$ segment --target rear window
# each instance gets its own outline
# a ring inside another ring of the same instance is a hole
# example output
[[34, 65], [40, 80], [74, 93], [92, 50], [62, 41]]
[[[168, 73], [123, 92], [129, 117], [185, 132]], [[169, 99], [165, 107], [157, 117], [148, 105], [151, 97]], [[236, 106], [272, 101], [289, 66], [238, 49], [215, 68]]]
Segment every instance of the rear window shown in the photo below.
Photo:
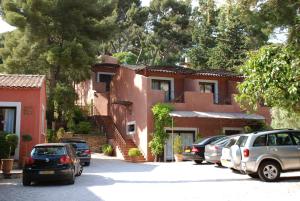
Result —
[[217, 140], [211, 143], [212, 144], [222, 144], [228, 140], [228, 137], [224, 137], [222, 138]]
[[235, 145], [235, 144], [237, 140], [238, 139], [233, 138], [229, 140], [228, 143], [223, 147], [228, 148], [229, 148], [234, 145]]
[[241, 146], [239, 147], [244, 147], [247, 141], [248, 137], [249, 136], [240, 136], [236, 143], [236, 145]]
[[32, 150], [31, 155], [65, 155], [67, 154], [66, 149], [65, 147], [61, 146], [54, 146], [48, 147], [48, 146], [46, 147], [36, 147]]
[[[89, 149], [89, 147], [87, 143], [73, 143], [77, 149]], [[74, 147], [74, 146], [73, 145], [73, 147]]]

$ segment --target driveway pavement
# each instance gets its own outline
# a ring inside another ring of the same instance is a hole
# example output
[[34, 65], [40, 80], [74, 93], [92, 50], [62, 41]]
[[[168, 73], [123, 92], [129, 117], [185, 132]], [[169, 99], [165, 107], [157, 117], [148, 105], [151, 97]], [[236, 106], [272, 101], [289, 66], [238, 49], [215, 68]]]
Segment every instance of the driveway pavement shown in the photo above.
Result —
[[0, 201], [22, 201], [26, 200], [31, 201], [91, 201], [101, 200], [110, 201], [152, 201], [156, 200], [177, 201], [200, 200], [245, 201], [271, 200], [274, 201], [298, 201], [300, 196], [300, 172], [282, 174], [283, 178], [280, 182], [274, 183], [266, 183], [247, 177], [249, 176], [232, 173], [229, 169], [215, 167], [214, 165], [196, 165], [192, 162], [172, 163], [154, 163], [134, 164], [111, 158], [107, 158], [99, 154], [94, 154], [91, 166], [85, 167], [83, 175], [76, 178], [76, 183], [73, 185], [64, 185], [57, 183], [47, 184], [41, 184], [28, 187], [23, 187], [19, 179], [9, 180], [0, 180]]

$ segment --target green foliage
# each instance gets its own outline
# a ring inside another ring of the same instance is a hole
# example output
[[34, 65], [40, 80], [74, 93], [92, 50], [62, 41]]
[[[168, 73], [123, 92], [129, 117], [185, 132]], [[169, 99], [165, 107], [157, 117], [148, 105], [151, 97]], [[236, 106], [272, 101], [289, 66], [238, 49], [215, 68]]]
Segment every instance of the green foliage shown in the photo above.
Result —
[[300, 114], [299, 112], [297, 113], [285, 110], [280, 108], [275, 107], [271, 109], [272, 121], [272, 127], [276, 129], [285, 128], [300, 129]]
[[91, 132], [92, 126], [90, 122], [85, 121], [81, 121], [80, 123], [79, 121], [79, 124], [75, 126], [75, 133], [82, 134], [89, 134]]
[[27, 142], [33, 141], [32, 140], [32, 136], [29, 134], [23, 134], [22, 137], [22, 141]]
[[[19, 29], [10, 33], [5, 36], [4, 48], [1, 48], [0, 53], [4, 63], [4, 71], [10, 73], [43, 74], [47, 75], [48, 85], [48, 104], [49, 122], [56, 120], [61, 122], [68, 117], [68, 108], [72, 108], [74, 104], [71, 100], [75, 99], [73, 90], [62, 99], [61, 98], [65, 91], [60, 87], [69, 88], [74, 84], [89, 78], [91, 65], [95, 64], [97, 52], [97, 45], [98, 41], [106, 40], [112, 37], [115, 26], [115, 22], [116, 16], [113, 15], [113, 11], [116, 7], [115, 0], [66, 0], [54, 1], [50, 0], [36, 1], [21, 1], [1, 0], [1, 14], [5, 21]], [[64, 104], [61, 100], [67, 101]], [[63, 103], [62, 107], [59, 103]]]
[[113, 151], [113, 149], [111, 145], [109, 144], [104, 144], [102, 147], [102, 151], [105, 155], [110, 156], [112, 155]]
[[47, 139], [48, 144], [49, 143], [53, 143], [58, 142], [56, 134], [57, 133], [51, 130], [52, 129], [47, 129], [47, 137], [46, 135]]
[[180, 136], [178, 135], [176, 135], [174, 139], [173, 146], [174, 154], [182, 154], [183, 150], [182, 144], [182, 140]]
[[197, 143], [201, 141], [203, 137], [204, 136], [200, 133], [197, 133], [196, 136], [195, 142]]
[[264, 121], [254, 120], [248, 122], [248, 126], [245, 126], [244, 128], [244, 132], [247, 133], [255, 132], [260, 131], [271, 130], [271, 127], [267, 125]]
[[60, 127], [62, 128], [59, 128], [56, 134], [57, 139], [58, 141], [63, 138], [64, 138], [65, 134], [65, 132], [64, 128]]
[[142, 156], [142, 155], [141, 151], [137, 148], [130, 148], [128, 152], [128, 156], [133, 157], [135, 157]]
[[195, 68], [206, 68], [229, 69], [233, 69], [237, 66], [243, 64], [246, 59], [246, 51], [256, 49], [266, 42], [268, 38], [264, 32], [263, 34], [263, 26], [257, 19], [255, 12], [251, 11], [252, 7], [241, 4], [239, 1], [234, 1], [228, 0], [226, 4], [219, 8], [215, 6], [215, 0], [199, 0], [199, 8], [196, 8], [193, 14], [193, 20], [194, 22], [192, 32], [193, 47], [188, 50], [187, 54], [191, 59], [192, 66]]
[[7, 144], [8, 148], [9, 147], [8, 151], [9, 150], [6, 154], [7, 154], [6, 157], [9, 158], [10, 158], [12, 152], [14, 152], [17, 147], [18, 143], [18, 136], [15, 134], [8, 134], [5, 136], [5, 140]]
[[273, 45], [271, 46], [266, 46], [262, 48], [257, 52], [251, 53], [250, 57], [244, 66], [241, 67], [240, 72], [246, 76], [245, 81], [238, 85], [239, 95], [237, 95], [236, 99], [245, 109], [252, 110], [257, 110], [259, 103], [263, 103], [268, 106], [282, 108], [291, 111], [300, 111], [300, 83], [299, 79], [300, 75], [300, 52], [288, 46]]
[[113, 54], [114, 57], [118, 58], [119, 62], [122, 64], [130, 64], [132, 65], [136, 64], [137, 59], [137, 55], [134, 54], [130, 52], [121, 52]]
[[0, 159], [5, 158], [7, 158], [7, 154], [9, 151], [9, 147], [7, 143], [5, 138], [6, 134], [3, 133], [2, 135], [0, 132]]
[[171, 116], [169, 114], [173, 109], [172, 105], [168, 104], [160, 103], [156, 103], [152, 108], [152, 110], [154, 118], [154, 135], [152, 140], [150, 141], [149, 146], [151, 149], [152, 154], [156, 156], [156, 157], [162, 154], [163, 152], [165, 143], [168, 138], [168, 134], [164, 131], [165, 127], [171, 126], [172, 120]]
[[67, 84], [58, 83], [56, 86], [56, 88], [54, 90], [54, 94], [52, 100], [50, 100], [54, 102], [54, 110], [56, 113], [57, 119], [58, 119], [62, 122], [64, 122], [70, 120], [73, 115], [73, 112], [76, 111], [74, 104], [74, 103], [77, 99], [77, 94], [72, 86]]

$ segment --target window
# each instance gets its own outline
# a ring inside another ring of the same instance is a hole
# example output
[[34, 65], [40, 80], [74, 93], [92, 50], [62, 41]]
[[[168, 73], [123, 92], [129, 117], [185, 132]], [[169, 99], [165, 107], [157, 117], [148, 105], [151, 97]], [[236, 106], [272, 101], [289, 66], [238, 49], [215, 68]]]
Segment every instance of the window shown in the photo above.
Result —
[[132, 135], [135, 134], [136, 130], [136, 122], [134, 121], [132, 122], [128, 122], [127, 125], [127, 133], [128, 135]]
[[5, 132], [10, 133], [15, 133], [16, 131], [16, 108], [14, 107], [0, 107], [0, 133], [1, 131]]
[[255, 140], [253, 144], [253, 147], [266, 146], [266, 135], [260, 135], [262, 136], [258, 136]]
[[214, 103], [218, 103], [218, 99], [217, 92], [218, 94], [217, 90], [218, 92], [217, 85], [217, 81], [206, 81], [204, 80], [199, 82], [199, 89], [200, 93], [212, 93], [213, 95]]
[[97, 81], [100, 82], [105, 83], [106, 85], [106, 92], [109, 92], [110, 90], [110, 85], [112, 78], [114, 74], [106, 73], [99, 73], [98, 71], [98, 76]]
[[203, 93], [214, 93], [215, 91], [215, 84], [213, 83], [199, 82], [200, 92]]
[[249, 136], [240, 136], [236, 144], [241, 147], [244, 147], [247, 141], [248, 137]]
[[165, 92], [165, 101], [170, 101], [171, 99], [171, 80], [166, 80], [152, 79], [152, 89], [155, 90], [160, 90]]
[[277, 134], [269, 134], [268, 137], [268, 146], [285, 146], [292, 145], [294, 144], [291, 137], [288, 133], [279, 133]]
[[292, 136], [296, 145], [300, 145], [300, 133], [292, 133]]
[[233, 127], [223, 127], [223, 133], [227, 136], [238, 134], [242, 133], [243, 132], [243, 128]]

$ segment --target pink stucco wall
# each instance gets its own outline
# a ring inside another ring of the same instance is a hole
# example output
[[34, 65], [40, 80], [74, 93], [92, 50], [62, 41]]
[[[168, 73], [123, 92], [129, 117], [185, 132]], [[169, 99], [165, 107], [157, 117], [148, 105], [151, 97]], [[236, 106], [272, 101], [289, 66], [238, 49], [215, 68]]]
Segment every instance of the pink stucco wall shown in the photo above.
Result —
[[[26, 134], [30, 134], [32, 137], [32, 141], [27, 144], [28, 149], [27, 152], [29, 152], [33, 146], [39, 143], [44, 143], [45, 141], [46, 128], [47, 124], [46, 119], [46, 91], [45, 80], [41, 88], [0, 88], [0, 102], [21, 102], [21, 108], [20, 131], [20, 135]], [[19, 155], [21, 159], [25, 155], [25, 144], [20, 139]], [[44, 119], [44, 131], [42, 128], [42, 118]], [[42, 110], [44, 106], [44, 116], [42, 117]]]
[[[132, 106], [127, 107], [123, 105], [117, 104], [111, 104], [111, 115], [118, 128], [125, 137], [132, 138], [147, 158], [148, 150], [147, 120], [147, 102], [146, 98], [147, 96], [146, 92], [147, 86], [147, 78], [141, 75], [135, 74], [135, 71], [125, 68], [118, 68], [116, 73], [111, 84], [111, 102], [120, 101], [129, 101], [133, 103]], [[127, 123], [127, 122], [136, 121], [136, 134], [132, 136], [126, 134], [126, 127]]]

